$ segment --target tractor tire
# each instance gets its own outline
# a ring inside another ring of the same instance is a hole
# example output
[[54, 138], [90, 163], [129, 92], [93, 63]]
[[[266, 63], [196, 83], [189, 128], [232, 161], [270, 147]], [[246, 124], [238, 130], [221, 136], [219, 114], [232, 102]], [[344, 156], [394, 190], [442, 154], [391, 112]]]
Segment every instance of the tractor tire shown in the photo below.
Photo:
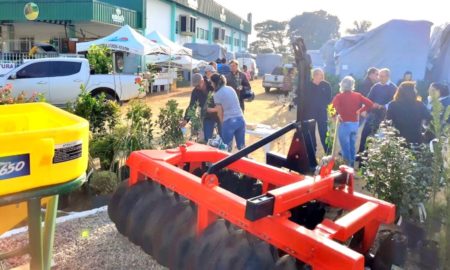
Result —
[[269, 93], [271, 88], [269, 87], [265, 87], [264, 90], [265, 88], [265, 93]]
[[189, 255], [195, 244], [196, 236], [197, 212], [190, 207], [187, 207], [186, 211], [187, 219], [177, 218], [174, 222], [174, 231], [171, 236], [171, 238], [165, 239], [161, 246], [160, 252], [160, 256], [166, 256], [166, 254], [172, 254], [173, 260], [169, 264], [169, 268], [175, 270], [180, 270], [187, 269], [187, 266], [191, 260], [191, 258]]
[[145, 180], [147, 181], [142, 181], [131, 187], [126, 191], [117, 208], [117, 218], [115, 222], [116, 228], [121, 234], [125, 235], [128, 218], [128, 216], [131, 211], [140, 198], [146, 194], [151, 190], [152, 182]]
[[124, 180], [118, 187], [113, 194], [109, 202], [108, 207], [108, 215], [111, 220], [111, 221], [116, 222], [117, 218], [118, 212], [117, 213], [118, 206], [123, 196], [124, 195], [128, 188], [128, 180]]

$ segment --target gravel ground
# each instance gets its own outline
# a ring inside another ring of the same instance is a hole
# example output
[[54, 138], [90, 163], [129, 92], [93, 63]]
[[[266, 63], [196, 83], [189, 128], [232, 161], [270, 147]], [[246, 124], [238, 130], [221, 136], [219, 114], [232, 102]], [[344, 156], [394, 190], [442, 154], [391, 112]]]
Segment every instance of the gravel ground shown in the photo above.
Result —
[[[91, 270], [98, 269], [165, 269], [137, 246], [128, 241], [128, 239], [119, 234], [111, 221], [110, 221], [106, 212], [102, 212], [92, 216], [57, 224], [56, 229], [53, 260], [55, 264], [54, 269], [87, 269]], [[0, 239], [0, 250], [3, 251], [11, 250], [27, 243], [27, 233], [17, 235], [4, 239]], [[29, 262], [29, 255], [5, 261], [0, 261], [0, 269], [9, 269]]]

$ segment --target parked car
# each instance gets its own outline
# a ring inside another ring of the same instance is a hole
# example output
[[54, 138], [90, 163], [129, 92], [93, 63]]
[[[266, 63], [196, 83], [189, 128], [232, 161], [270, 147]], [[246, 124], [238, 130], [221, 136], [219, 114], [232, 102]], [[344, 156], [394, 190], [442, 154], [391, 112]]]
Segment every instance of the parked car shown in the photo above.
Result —
[[258, 70], [256, 63], [256, 61], [252, 58], [238, 58], [237, 60], [239, 63], [240, 69], [242, 70], [244, 65], [246, 65], [248, 69], [249, 72], [250, 70], [251, 80], [252, 80], [256, 79], [259, 71]]
[[283, 87], [284, 75], [283, 67], [279, 66], [281, 67], [276, 67], [272, 72], [271, 74], [266, 74], [264, 75], [262, 84], [264, 88], [266, 93], [271, 92], [269, 91], [273, 88], [277, 88], [275, 89], [279, 90]]
[[118, 101], [118, 102], [125, 101], [141, 96], [139, 89], [139, 85], [135, 84], [136, 75], [117, 74], [91, 75], [89, 63], [87, 59], [81, 58], [44, 58], [30, 60], [0, 77], [0, 88], [10, 83], [13, 87], [13, 95], [16, 96], [23, 92], [29, 97], [35, 92], [44, 94], [48, 102], [57, 105], [65, 106], [69, 102], [75, 101], [80, 92], [80, 86], [83, 84], [88, 92], [95, 96], [105, 93], [107, 99]]

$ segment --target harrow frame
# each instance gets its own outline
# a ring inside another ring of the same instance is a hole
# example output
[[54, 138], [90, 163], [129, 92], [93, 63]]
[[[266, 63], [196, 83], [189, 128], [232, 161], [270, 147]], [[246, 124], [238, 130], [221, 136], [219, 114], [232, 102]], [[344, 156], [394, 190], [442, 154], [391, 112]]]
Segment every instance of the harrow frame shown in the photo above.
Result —
[[[237, 159], [236, 156], [205, 145], [189, 142], [175, 149], [165, 150], [146, 150], [133, 152], [126, 163], [130, 168], [129, 186], [133, 186], [139, 181], [154, 181], [194, 202], [197, 206], [197, 231], [198, 235], [219, 217], [228, 221], [292, 256], [310, 265], [315, 269], [364, 269], [364, 254], [368, 252], [374, 241], [380, 225], [392, 223], [395, 218], [395, 205], [353, 191], [353, 169], [341, 165], [339, 172], [323, 167], [319, 176], [306, 176], [290, 171], [286, 171], [266, 164], [262, 164], [246, 158]], [[206, 173], [200, 178], [183, 169], [185, 164], [190, 164], [190, 170], [200, 167], [204, 163], [215, 163], [210, 169], [221, 162], [229, 169], [260, 180], [263, 184], [263, 195], [252, 199], [246, 200], [220, 187], [218, 179], [214, 173]], [[290, 214], [289, 210], [313, 200], [322, 202], [337, 208], [341, 208], [349, 212], [335, 221], [326, 219], [312, 231], [289, 220]], [[342, 244], [358, 233], [362, 233], [363, 237], [361, 244], [354, 250]], [[241, 156], [253, 149], [242, 151]]]

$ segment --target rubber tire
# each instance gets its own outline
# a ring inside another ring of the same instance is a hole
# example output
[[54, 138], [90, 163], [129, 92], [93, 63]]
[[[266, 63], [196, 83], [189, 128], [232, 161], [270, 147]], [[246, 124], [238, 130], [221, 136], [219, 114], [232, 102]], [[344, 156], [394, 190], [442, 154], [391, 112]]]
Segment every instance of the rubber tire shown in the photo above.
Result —
[[152, 241], [154, 234], [154, 232], [158, 229], [157, 226], [159, 222], [164, 216], [173, 207], [176, 205], [176, 200], [171, 196], [166, 194], [162, 196], [161, 195], [161, 199], [157, 201], [155, 205], [151, 215], [148, 215], [145, 219], [145, 224], [142, 236], [143, 237], [141, 247], [147, 254], [154, 255], [154, 250], [152, 245]]
[[271, 88], [269, 87], [265, 87], [264, 90], [265, 88], [265, 93], [269, 93]]
[[172, 260], [169, 264], [169, 268], [174, 270], [178, 270], [187, 269], [187, 266], [192, 259], [190, 255], [190, 251], [192, 250], [195, 245], [196, 237], [197, 213], [194, 208], [193, 210], [189, 205], [186, 210], [187, 210], [187, 219], [183, 220], [181, 219], [184, 223], [180, 226], [180, 219], [176, 219], [174, 222], [175, 226], [174, 231], [169, 239], [165, 239], [161, 246], [160, 250], [161, 256], [165, 256], [166, 253], [172, 253]]
[[165, 196], [157, 183], [153, 183], [151, 191], [140, 199], [135, 206], [131, 212], [128, 217], [126, 234], [130, 241], [137, 245], [141, 245], [143, 231], [145, 227], [145, 223], [146, 219], [142, 217], [151, 216], [156, 205], [159, 200], [161, 200], [162, 196]]
[[117, 218], [115, 222], [116, 228], [121, 234], [125, 235], [126, 231], [126, 228], [128, 220], [128, 216], [131, 212], [135, 205], [141, 197], [148, 193], [151, 189], [151, 185], [150, 181], [141, 181], [136, 184], [128, 189], [123, 196], [123, 197], [118, 206], [117, 211]]
[[198, 238], [195, 244], [191, 249], [191, 254], [189, 254], [191, 261], [188, 269], [193, 269], [198, 270], [205, 269], [201, 266], [204, 266], [205, 262], [209, 260], [215, 252], [222, 252], [218, 248], [222, 241], [226, 240], [229, 235], [227, 228], [223, 219], [218, 219], [217, 221], [208, 226]]
[[128, 180], [129, 179], [125, 180], [121, 183], [120, 184], [113, 194], [108, 204], [108, 215], [111, 220], [111, 221], [116, 222], [118, 213], [117, 210], [121, 200], [123, 197], [128, 188]]

